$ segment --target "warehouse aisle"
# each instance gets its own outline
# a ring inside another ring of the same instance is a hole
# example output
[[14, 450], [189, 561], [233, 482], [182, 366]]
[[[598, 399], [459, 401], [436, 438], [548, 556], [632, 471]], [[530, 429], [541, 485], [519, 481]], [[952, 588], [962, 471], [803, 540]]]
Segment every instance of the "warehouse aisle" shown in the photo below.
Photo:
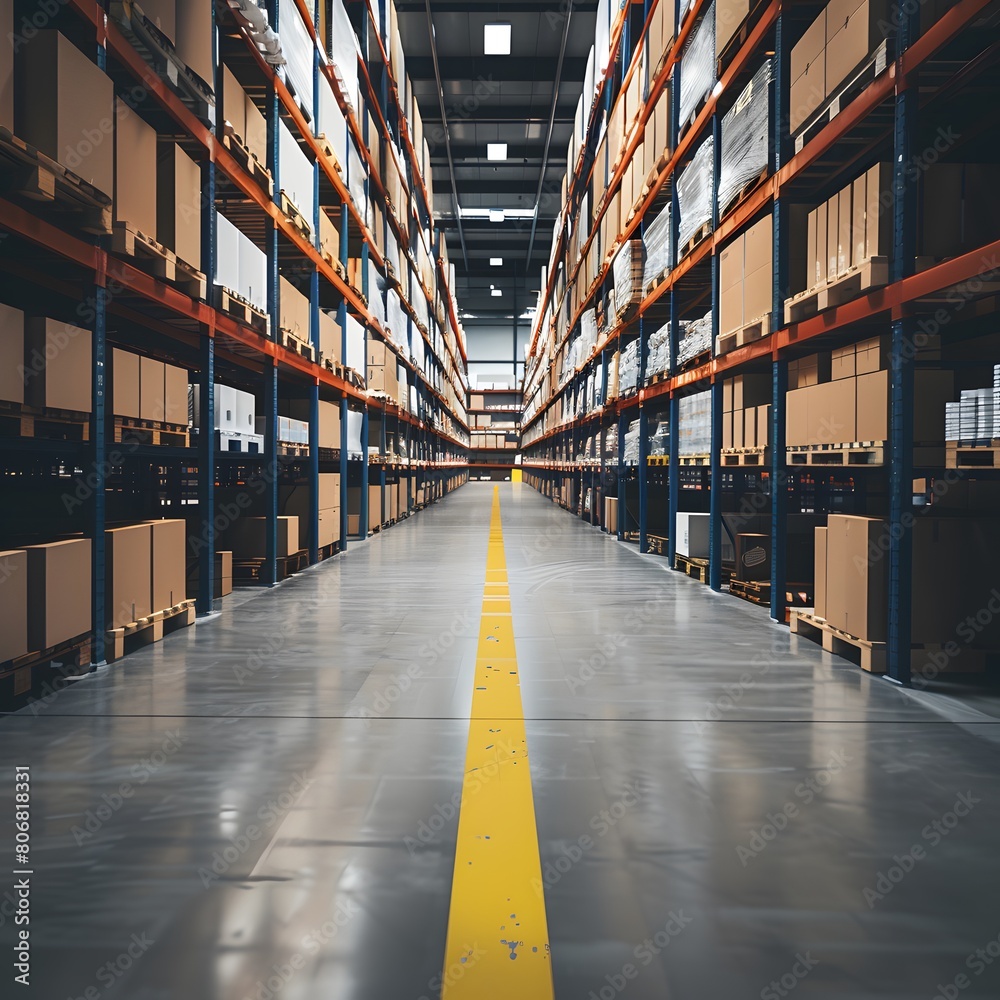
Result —
[[[999, 724], [953, 726], [908, 695], [768, 623], [755, 608], [709, 590], [589, 528], [522, 486], [500, 488], [504, 547], [556, 998], [568, 1000], [702, 1000], [709, 997], [931, 998], [965, 975], [962, 998], [1000, 996], [1000, 927], [986, 888], [1000, 877], [994, 834], [1000, 822]], [[472, 483], [428, 510], [335, 560], [141, 652], [0, 722], [0, 751], [9, 766], [31, 765], [33, 997], [144, 1000], [381, 1000], [438, 996], [446, 937], [487, 564], [492, 486]], [[508, 945], [475, 940], [468, 961], [449, 970], [447, 995], [475, 977], [476, 951]], [[11, 939], [12, 875], [0, 893], [5, 946]]]

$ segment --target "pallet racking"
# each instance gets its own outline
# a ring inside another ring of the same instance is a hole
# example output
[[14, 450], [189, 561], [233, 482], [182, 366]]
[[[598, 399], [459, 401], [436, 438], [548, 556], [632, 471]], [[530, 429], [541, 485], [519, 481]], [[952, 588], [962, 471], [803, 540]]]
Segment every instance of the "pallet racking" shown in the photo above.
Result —
[[[251, 499], [265, 522], [266, 548], [253, 575], [267, 585], [279, 580], [278, 519], [285, 496], [304, 487], [308, 564], [346, 548], [354, 516], [358, 536], [392, 523], [457, 487], [467, 478], [466, 358], [443, 237], [434, 227], [425, 156], [407, 80], [394, 77], [397, 61], [387, 52], [391, 2], [349, 4], [358, 46], [357, 67], [337, 65], [326, 43], [339, 13], [337, 37], [343, 39], [346, 13], [337, 0], [260, 5], [265, 24], [307, 54], [298, 78], [270, 63], [254, 6], [179, 0], [211, 55], [201, 75], [182, 61], [171, 41], [137, 5], [68, 0], [45, 23], [77, 46], [109, 79], [132, 113], [196, 163], [200, 181], [200, 267], [185, 266], [170, 249], [111, 225], [111, 202], [1, 128], [0, 269], [5, 278], [1, 300], [28, 313], [85, 326], [92, 338], [92, 364], [79, 375], [90, 383], [93, 405], [85, 414], [32, 414], [26, 407], [9, 406], [0, 451], [5, 472], [6, 546], [46, 540], [53, 530], [92, 538], [93, 664], [105, 661], [105, 526], [119, 519], [173, 517], [187, 520], [189, 554], [198, 565], [197, 611], [204, 616], [214, 608], [217, 539], [228, 523], [233, 496]], [[199, 396], [198, 434], [189, 439], [187, 426], [138, 423], [124, 430], [112, 411], [110, 365], [116, 347], [187, 370]], [[266, 292], [258, 308], [217, 284], [220, 217], [239, 229], [265, 256]], [[215, 429], [217, 381], [253, 395], [263, 432], [260, 453], [220, 450]], [[351, 323], [363, 330], [362, 355], [370, 343], [383, 343], [407, 392], [393, 397], [365, 389], [366, 363], [347, 364]], [[249, 138], [228, 126], [219, 106], [225, 72], [245, 91], [248, 113], [263, 123], [264, 156], [253, 155]], [[312, 175], [310, 204], [295, 205], [282, 183], [282, 131], [288, 132]], [[339, 473], [339, 520], [334, 544], [320, 544], [320, 476]], [[282, 281], [303, 291], [309, 326], [296, 339], [282, 331]], [[279, 441], [279, 416], [304, 415], [308, 440], [293, 446]], [[320, 105], [332, 101], [344, 134], [324, 135], [318, 127]], [[336, 408], [340, 440], [321, 441], [321, 405]], [[341, 341], [321, 357], [321, 315], [335, 319]], [[390, 294], [399, 305], [390, 330], [385, 319]], [[354, 158], [344, 164], [335, 151], [354, 145]], [[27, 12], [13, 5], [11, 28]], [[357, 69], [357, 92], [343, 83]]]
[[489, 387], [470, 389], [468, 417], [470, 424], [470, 447], [469, 460], [470, 474], [474, 477], [488, 474], [490, 478], [502, 480], [510, 478], [513, 471], [519, 464], [520, 419], [523, 403], [521, 390]]
[[[787, 539], [792, 515], [844, 511], [882, 515], [887, 523], [888, 600], [887, 674], [903, 684], [911, 677], [912, 528], [916, 501], [938, 500], [936, 484], [950, 479], [947, 463], [914, 449], [914, 377], [928, 364], [910, 348], [928, 331], [945, 335], [933, 365], [957, 373], [997, 361], [995, 279], [1000, 225], [958, 252], [918, 257], [923, 222], [920, 177], [937, 161], [996, 163], [976, 119], [995, 93], [996, 4], [980, 0], [896, 7], [885, 12], [883, 37], [838, 90], [791, 130], [791, 51], [824, 8], [822, 4], [760, 0], [741, 11], [733, 39], [716, 55], [714, 85], [690, 115], [679, 121], [685, 47], [716, 8], [705, 0], [665, 5], [663, 0], [624, 4], [611, 27], [611, 55], [583, 117], [588, 127], [570, 174], [534, 328], [524, 387], [523, 449], [526, 480], [550, 494], [575, 496], [586, 487], [619, 499], [615, 531], [620, 539], [634, 532], [643, 551], [665, 534], [672, 566], [677, 561], [676, 522], [682, 508], [710, 514], [709, 585], [722, 589], [727, 511], [766, 515], [771, 534], [769, 615], [784, 622], [789, 595]], [[841, 349], [873, 337], [882, 337], [888, 353], [888, 427], [883, 441], [847, 441], [862, 458], [791, 458], [787, 449], [789, 365], [812, 353]], [[794, 281], [802, 214], [879, 161], [891, 161], [888, 268], [878, 281], [869, 270], [856, 287], [786, 318], [785, 308], [802, 286]], [[722, 121], [765, 61], [771, 66], [767, 169], [738, 191], [722, 212], [713, 196], [711, 220], [695, 238], [678, 247], [678, 176], [707, 141], [715, 142], [713, 190], [717, 190]], [[587, 355], [566, 372], [559, 363], [586, 310], [606, 303], [614, 255], [627, 240], [641, 239], [668, 205], [673, 249], [667, 266], [630, 311], [610, 320]], [[773, 244], [770, 307], [758, 322], [719, 342], [721, 255], [769, 214]], [[728, 379], [759, 374], [769, 381], [767, 439], [753, 449], [724, 449], [724, 392]], [[670, 358], [678, 359], [680, 320], [710, 314], [713, 351], [647, 379], [645, 366], [651, 337], [670, 321]], [[615, 195], [625, 186], [631, 164], [650, 131], [662, 96], [670, 95], [669, 140], [643, 185], [632, 185], [615, 218]], [[710, 443], [700, 455], [681, 455], [679, 401], [698, 391], [710, 393]], [[627, 109], [621, 155], [611, 164], [596, 155], [622, 101]], [[618, 354], [633, 340], [638, 342], [638, 384], [617, 392]], [[661, 416], [669, 427], [668, 459], [649, 455], [650, 430]], [[597, 206], [585, 241], [570, 239], [571, 225], [585, 205]], [[634, 461], [626, 464], [623, 445], [631, 423], [639, 442]], [[576, 457], [587, 438], [599, 441], [599, 452], [581, 463]], [[978, 470], [990, 465], [980, 448], [970, 460]], [[652, 43], [666, 20], [670, 21], [662, 47]], [[990, 225], [997, 218], [989, 201], [981, 209]], [[976, 472], [989, 487], [990, 472]]]

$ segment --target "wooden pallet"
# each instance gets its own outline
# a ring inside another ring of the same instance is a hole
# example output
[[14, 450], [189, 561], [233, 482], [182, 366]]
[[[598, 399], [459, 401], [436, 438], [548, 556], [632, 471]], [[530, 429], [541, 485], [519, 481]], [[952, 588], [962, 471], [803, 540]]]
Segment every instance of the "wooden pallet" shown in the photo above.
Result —
[[9, 401], [0, 401], [0, 437], [19, 437], [80, 442], [88, 442], [90, 438], [90, 413], [33, 407]]
[[[675, 554], [675, 569], [704, 584], [708, 584], [709, 576], [709, 560], [685, 556], [680, 554]], [[731, 576], [731, 570], [723, 565], [722, 570], [722, 581], [726, 582]]]
[[721, 454], [721, 463], [723, 467], [767, 467], [770, 463], [770, 449], [766, 447], [758, 447], [749, 449], [737, 449], [723, 450]]
[[[770, 581], [765, 580], [757, 581], [745, 581], [732, 577], [729, 582], [729, 593], [753, 604], [770, 607], [771, 587]], [[813, 602], [811, 586], [804, 584], [788, 584], [785, 594], [785, 600], [786, 608], [805, 607], [812, 607]]]
[[166, 446], [186, 448], [190, 446], [190, 433], [187, 425], [171, 424], [152, 421], [145, 421], [128, 417], [114, 416], [113, 442], [122, 444], [131, 443], [158, 446]]
[[792, 446], [786, 449], [786, 465], [791, 466], [831, 466], [844, 467], [875, 466], [884, 465], [885, 447], [884, 442], [856, 442], [856, 443], [807, 447]]
[[679, 465], [683, 467], [704, 467], [710, 465], [710, 456], [706, 454], [704, 455], [679, 456]]
[[324, 157], [330, 161], [334, 169], [338, 173], [343, 173], [342, 167], [333, 146], [324, 134], [316, 135], [316, 141]]
[[347, 281], [347, 275], [346, 270], [340, 259], [324, 249], [321, 249], [320, 253], [323, 258], [342, 280]]
[[242, 324], [250, 327], [267, 336], [270, 334], [270, 319], [269, 315], [224, 288], [216, 286], [216, 297], [215, 308]]
[[281, 329], [279, 335], [281, 345], [293, 353], [304, 357], [309, 361], [314, 362], [316, 353], [314, 347], [288, 331]]
[[730, 196], [729, 200], [724, 206], [720, 206], [720, 218], [740, 205], [749, 195], [753, 193], [757, 188], [769, 175], [769, 167], [765, 166], [758, 175], [749, 180]]
[[44, 204], [46, 210], [58, 215], [71, 226], [95, 235], [106, 236], [112, 232], [112, 199], [58, 162], [14, 135], [5, 127], [0, 126], [0, 192], [9, 192], [27, 200]]
[[663, 455], [649, 455], [647, 458], [647, 466], [669, 466], [669, 456]]
[[142, 58], [201, 121], [207, 124], [214, 124], [215, 103], [212, 87], [186, 65], [177, 52], [172, 42], [163, 35], [156, 25], [134, 1], [112, 0], [110, 10], [122, 32]]
[[116, 222], [113, 226], [111, 246], [112, 251], [131, 260], [137, 268], [157, 278], [174, 284], [191, 297], [200, 301], [205, 298], [207, 287], [206, 275], [182, 260], [170, 249], [139, 231], [129, 228], [128, 223]]
[[807, 142], [813, 138], [875, 79], [883, 73], [891, 61], [889, 40], [883, 40], [834, 96], [824, 103], [822, 107], [801, 126], [794, 138], [795, 153], [801, 152]]
[[293, 203], [284, 190], [280, 190], [280, 208], [283, 213], [307, 240], [311, 241], [312, 237], [312, 227], [306, 218], [300, 211], [298, 207]]
[[678, 256], [678, 261], [689, 255], [700, 243], [710, 235], [712, 231], [712, 227], [710, 222], [705, 222], [687, 242], [681, 250]]
[[786, 299], [784, 305], [784, 321], [786, 325], [801, 321], [827, 309], [842, 304], [887, 284], [889, 278], [888, 257], [880, 256], [864, 261], [843, 275]]
[[711, 350], [706, 350], [682, 362], [678, 362], [678, 371], [684, 371], [699, 367], [708, 362], [711, 358]]
[[0, 679], [12, 678], [14, 697], [31, 691], [34, 681], [33, 670], [57, 663], [61, 666], [64, 676], [76, 676], [89, 672], [91, 663], [91, 633], [88, 632], [43, 650], [29, 652], [0, 664]]
[[273, 179], [271, 173], [266, 167], [245, 144], [243, 138], [236, 133], [229, 122], [224, 122], [223, 144], [251, 177], [273, 199]]
[[668, 552], [668, 538], [647, 533], [647, 552], [661, 556], [667, 556]]
[[716, 339], [716, 356], [722, 355], [766, 337], [770, 334], [771, 313], [767, 312], [762, 316], [736, 330], [724, 335], [720, 334]]
[[308, 445], [295, 444], [279, 441], [277, 445], [277, 451], [278, 457], [289, 458], [308, 458], [310, 453]]
[[325, 356], [321, 351], [320, 358], [320, 362], [321, 366], [342, 380], [347, 380], [345, 366], [334, 360]]
[[1000, 468], [1000, 439], [994, 439], [989, 442], [966, 444], [956, 441], [947, 442], [945, 448], [946, 455], [945, 466], [950, 469], [981, 469]]
[[[248, 559], [233, 560], [233, 580], [248, 583], [260, 583], [263, 579], [263, 572], [266, 561], [263, 557]], [[277, 581], [281, 581], [300, 571], [308, 566], [308, 550], [304, 549], [284, 557], [277, 557], [276, 562]]]
[[105, 658], [109, 663], [117, 660], [141, 647], [160, 640], [164, 635], [195, 623], [195, 600], [185, 600], [170, 608], [156, 612], [135, 622], [105, 632]]

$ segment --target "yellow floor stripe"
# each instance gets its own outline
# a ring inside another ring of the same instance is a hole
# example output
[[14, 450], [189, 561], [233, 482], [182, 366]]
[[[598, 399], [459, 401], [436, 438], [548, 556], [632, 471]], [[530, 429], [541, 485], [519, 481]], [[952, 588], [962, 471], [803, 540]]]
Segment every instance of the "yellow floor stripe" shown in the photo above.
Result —
[[484, 596], [458, 833], [441, 1000], [552, 1000], [553, 990], [544, 897], [539, 891], [541, 870], [501, 525], [498, 488], [494, 488]]

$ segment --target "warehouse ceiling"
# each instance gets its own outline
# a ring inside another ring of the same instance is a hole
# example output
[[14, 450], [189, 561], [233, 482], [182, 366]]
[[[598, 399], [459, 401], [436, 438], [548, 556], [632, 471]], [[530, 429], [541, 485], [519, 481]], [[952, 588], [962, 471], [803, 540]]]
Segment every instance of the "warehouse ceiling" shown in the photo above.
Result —
[[[507, 321], [534, 305], [542, 268], [548, 259], [553, 226], [560, 207], [560, 185], [567, 168], [566, 155], [594, 34], [597, 2], [558, 0], [550, 5], [519, 0], [463, 0], [396, 0], [404, 52], [431, 151], [436, 217], [447, 238], [450, 260], [456, 265], [458, 302], [463, 315]], [[484, 27], [497, 23], [511, 25], [510, 55], [485, 55]], [[524, 216], [499, 222], [465, 214], [489, 209], [515, 211]], [[507, 143], [506, 160], [488, 161], [487, 143]], [[436, 39], [437, 68], [431, 47], [429, 21]], [[461, 220], [456, 217], [454, 192], [463, 213]], [[447, 143], [442, 125], [442, 103], [447, 124]], [[490, 260], [499, 256], [504, 264], [495, 267]], [[502, 292], [493, 296], [491, 284]], [[538, 205], [537, 220], [530, 217]]]

